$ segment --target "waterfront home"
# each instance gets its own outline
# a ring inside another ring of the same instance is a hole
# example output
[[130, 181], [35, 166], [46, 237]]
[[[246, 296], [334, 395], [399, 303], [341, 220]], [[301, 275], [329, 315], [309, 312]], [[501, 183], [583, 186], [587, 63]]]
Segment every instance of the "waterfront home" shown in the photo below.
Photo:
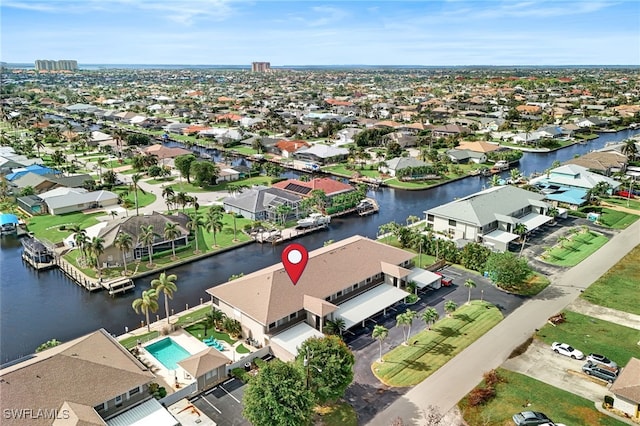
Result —
[[20, 178], [28, 173], [32, 173], [40, 175], [57, 175], [62, 173], [57, 170], [38, 164], [33, 164], [23, 168], [12, 169], [12, 172], [6, 175], [7, 181], [11, 182]]
[[25, 212], [30, 215], [38, 215], [47, 213], [48, 209], [46, 203], [41, 198], [36, 195], [29, 195], [25, 196], [19, 197], [16, 200], [19, 208]]
[[173, 426], [179, 423], [149, 392], [149, 385], [156, 381], [156, 376], [113, 338], [106, 330], [101, 329], [33, 355], [0, 370], [0, 392], [3, 411], [17, 414], [3, 416], [3, 426], [24, 425], [25, 421], [34, 426], [57, 424], [90, 425], [126, 424], [123, 417], [117, 422], [119, 416], [125, 413], [130, 417], [139, 419], [139, 425], [146, 419], [148, 423], [160, 426]]
[[548, 222], [552, 221], [552, 217], [546, 215], [551, 206], [543, 201], [544, 195], [529, 191], [510, 185], [493, 187], [437, 207], [425, 211], [427, 226], [435, 232], [442, 233], [455, 241], [460, 247], [469, 242], [481, 242], [496, 251], [507, 251], [510, 243], [519, 237], [514, 231], [517, 224], [522, 223], [526, 225], [528, 231], [532, 231]]
[[[150, 215], [135, 216], [120, 218], [95, 225], [97, 230], [97, 236], [104, 239], [104, 251], [99, 257], [99, 262], [106, 266], [121, 266], [122, 251], [114, 244], [120, 233], [126, 233], [131, 236], [134, 244], [131, 250], [125, 253], [127, 261], [140, 259], [148, 255], [149, 247], [140, 240], [141, 227], [153, 225], [154, 235], [152, 246], [153, 253], [172, 249], [172, 241], [176, 248], [187, 245], [189, 232], [186, 227], [188, 216], [182, 213], [177, 213], [172, 216], [154, 212]], [[171, 240], [163, 236], [166, 223], [175, 223], [179, 234], [175, 239]], [[86, 232], [90, 237], [90, 230]]]
[[262, 345], [269, 346], [275, 355], [284, 360], [292, 359], [297, 353], [298, 346], [309, 337], [323, 335], [322, 331], [328, 320], [343, 319], [346, 330], [363, 323], [367, 319], [403, 300], [409, 294], [402, 289], [407, 283], [414, 254], [357, 235], [310, 252], [306, 268], [295, 286], [285, 271], [282, 262], [207, 290], [212, 297], [214, 306], [241, 323], [243, 335], [254, 338]]
[[400, 170], [411, 167], [413, 168], [418, 167], [423, 167], [430, 166], [430, 164], [415, 158], [411, 157], [398, 157], [385, 161], [379, 168], [379, 172], [387, 174], [391, 176], [396, 176], [396, 173]]
[[96, 208], [101, 208], [118, 205], [119, 195], [106, 190], [92, 191], [90, 192], [83, 188], [76, 188], [61, 187], [39, 194], [39, 197], [46, 203], [48, 212], [53, 215], [57, 215]]
[[326, 164], [339, 162], [345, 160], [349, 154], [349, 149], [317, 143], [310, 147], [301, 149], [300, 149], [293, 153], [293, 158], [297, 160], [314, 162], [320, 164]]
[[551, 170], [546, 174], [533, 179], [529, 182], [541, 190], [547, 200], [556, 206], [567, 207], [574, 210], [587, 202], [588, 192], [601, 182], [607, 183], [610, 187], [609, 194], [613, 193], [621, 184], [621, 183], [609, 177], [589, 171], [586, 167], [576, 164], [567, 164]]
[[304, 197], [313, 197], [312, 191], [316, 190], [322, 190], [328, 198], [355, 190], [353, 186], [338, 181], [330, 178], [316, 178], [309, 181], [302, 181], [295, 179], [290, 179], [273, 184], [272, 187], [281, 189], [288, 192]]
[[626, 168], [628, 161], [627, 156], [619, 152], [615, 151], [601, 152], [603, 151], [594, 151], [569, 160], [562, 164], [574, 164], [584, 167], [588, 170], [594, 172], [607, 176], [610, 176], [615, 173], [619, 172], [623, 172]]
[[466, 127], [452, 124], [443, 125], [437, 126], [432, 127], [432, 136], [436, 138], [443, 137], [463, 135], [467, 134], [472, 133], [470, 129]]
[[239, 214], [248, 219], [256, 221], [268, 220], [273, 221], [279, 220], [278, 206], [288, 206], [291, 210], [289, 214], [292, 218], [298, 218], [299, 210], [299, 204], [303, 197], [281, 189], [262, 186], [255, 186], [251, 188], [244, 190], [240, 193], [223, 199], [223, 205], [226, 211]]
[[301, 140], [286, 140], [282, 139], [277, 142], [275, 146], [278, 150], [280, 155], [284, 158], [291, 158], [295, 152], [305, 148], [309, 148], [311, 146], [308, 142]]
[[636, 358], [631, 358], [619, 375], [610, 389], [611, 393], [615, 396], [613, 404], [613, 408], [617, 409], [633, 419], [640, 420], [640, 359]]
[[77, 174], [68, 176], [64, 176], [60, 174], [52, 174], [42, 175], [29, 172], [11, 182], [11, 185], [21, 190], [27, 187], [33, 188], [34, 192], [37, 194], [61, 187], [78, 188], [83, 187], [86, 181], [95, 181], [89, 174]]

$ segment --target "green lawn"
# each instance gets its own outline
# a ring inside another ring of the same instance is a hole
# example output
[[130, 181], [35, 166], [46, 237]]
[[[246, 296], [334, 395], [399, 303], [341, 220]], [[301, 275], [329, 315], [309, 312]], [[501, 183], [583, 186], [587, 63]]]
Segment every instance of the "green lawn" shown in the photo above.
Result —
[[335, 403], [323, 406], [317, 406], [315, 409], [317, 422], [312, 423], [315, 425], [322, 426], [358, 426], [357, 418], [357, 414], [352, 406], [343, 401], [340, 401]]
[[396, 178], [393, 178], [385, 181], [385, 183], [391, 187], [395, 188], [406, 189], [411, 189], [416, 190], [425, 189], [450, 180], [449, 178], [433, 179], [428, 180], [424, 181], [411, 181], [403, 182], [405, 181], [400, 181]]
[[157, 178], [146, 180], [146, 182], [153, 185], [157, 185], [162, 184], [162, 185], [171, 184], [171, 182], [175, 181], [176, 177], [172, 176], [168, 177], [162, 178], [155, 179]]
[[640, 294], [638, 291], [638, 283], [640, 283], [640, 246], [637, 246], [629, 253], [588, 288], [581, 296], [592, 303], [603, 306], [635, 314], [640, 316]]
[[580, 232], [569, 237], [569, 241], [564, 243], [563, 245], [555, 246], [548, 250], [543, 255], [544, 259], [549, 263], [561, 266], [575, 266], [603, 246], [609, 239], [603, 235], [590, 231], [586, 233]]
[[528, 277], [527, 281], [523, 283], [516, 288], [512, 288], [501, 285], [500, 288], [513, 293], [523, 296], [531, 296], [535, 295], [539, 293], [550, 284], [550, 280], [543, 275], [535, 272]]
[[592, 352], [604, 354], [622, 366], [626, 365], [630, 358], [638, 355], [638, 343], [640, 339], [640, 330], [638, 330], [570, 311], [564, 311], [566, 322], [553, 326], [547, 323], [535, 336], [549, 345], [555, 341], [567, 343], [587, 354]]
[[[201, 340], [207, 338], [212, 337], [226, 342], [232, 345], [237, 341], [233, 339], [226, 333], [217, 332], [214, 327], [208, 327], [205, 335], [204, 330], [204, 325], [201, 321], [200, 323], [193, 324], [185, 328], [186, 331], [195, 337]], [[210, 312], [211, 308], [209, 307], [207, 312]]]
[[464, 305], [455, 312], [452, 317], [447, 317], [437, 322], [431, 330], [424, 329], [424, 325], [418, 318], [414, 322], [414, 329], [419, 328], [423, 330], [409, 338], [410, 345], [400, 345], [383, 356], [384, 362], [373, 362], [372, 371], [382, 382], [390, 386], [404, 387], [418, 384], [435, 372], [439, 368], [501, 321], [503, 317], [499, 310], [494, 306], [485, 302], [473, 301], [470, 305]]
[[59, 228], [63, 225], [67, 227], [78, 224], [84, 229], [99, 222], [95, 217], [104, 215], [104, 212], [86, 214], [79, 212], [60, 215], [49, 215], [35, 216], [27, 220], [27, 229], [35, 234], [35, 237], [44, 238], [52, 242], [58, 242], [70, 235], [72, 233], [68, 230], [60, 231]]
[[381, 176], [379, 170], [371, 170], [367, 168], [361, 169], [358, 165], [353, 169], [347, 169], [346, 165], [340, 164], [341, 165], [330, 166], [321, 168], [323, 171], [335, 174], [349, 178], [353, 176], [356, 172], [364, 176], [372, 178], [380, 178]]
[[[153, 203], [156, 199], [156, 195], [150, 192], [143, 191], [140, 189], [137, 190], [138, 202], [138, 207], [141, 208], [149, 205]], [[134, 193], [127, 188], [120, 187], [116, 187], [114, 191], [119, 195], [126, 191], [129, 191], [125, 198], [130, 200], [134, 205], [135, 210], [135, 197]]]
[[155, 338], [159, 336], [159, 331], [154, 331], [140, 335], [128, 337], [121, 340], [118, 342], [127, 349], [130, 349], [137, 345], [138, 339], [142, 343], [146, 342]]
[[544, 383], [525, 375], [498, 368], [498, 374], [505, 380], [495, 385], [496, 397], [487, 403], [476, 407], [469, 407], [466, 397], [458, 404], [465, 420], [469, 426], [491, 426], [513, 425], [512, 414], [527, 410], [543, 412], [555, 422], [571, 425], [590, 426], [622, 426], [626, 424], [599, 412], [594, 406], [594, 402], [578, 396], [572, 393]]
[[610, 197], [612, 198], [607, 198], [603, 200], [604, 202], [631, 209], [638, 210], [638, 214], [640, 214], [640, 200], [636, 199], [630, 199], [618, 197]]
[[624, 229], [626, 228], [640, 218], [640, 216], [620, 211], [610, 209], [606, 208], [602, 208], [602, 213], [598, 221], [601, 225], [614, 229]]

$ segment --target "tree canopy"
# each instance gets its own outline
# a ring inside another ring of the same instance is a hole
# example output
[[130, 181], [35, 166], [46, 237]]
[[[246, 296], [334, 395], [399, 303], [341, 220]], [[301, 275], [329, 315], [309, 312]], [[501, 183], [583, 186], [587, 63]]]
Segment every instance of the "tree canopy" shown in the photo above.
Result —
[[309, 424], [314, 404], [314, 398], [312, 392], [307, 388], [303, 371], [293, 363], [285, 363], [277, 359], [270, 362], [260, 369], [259, 374], [248, 383], [243, 399], [244, 405], [243, 416], [255, 426], [295, 426]]
[[217, 178], [219, 174], [219, 170], [218, 166], [211, 162], [207, 161], [196, 161], [191, 164], [190, 169], [191, 174], [194, 176], [195, 183], [199, 186], [203, 187], [207, 185], [215, 185]]
[[182, 176], [182, 177], [186, 179], [189, 184], [190, 182], [191, 170], [191, 165], [197, 158], [192, 154], [187, 154], [178, 156], [174, 160], [175, 167], [178, 169]]
[[[309, 356], [308, 361], [311, 365], [307, 366], [309, 382], [309, 387], [314, 394], [317, 402], [321, 404], [341, 398], [352, 381], [354, 373], [353, 368], [355, 360], [354, 355], [340, 337], [332, 335], [319, 338], [311, 338], [305, 341], [301, 346], [296, 360], [298, 364], [304, 367], [304, 358]], [[311, 366], [315, 366], [314, 361], [322, 370], [321, 374]]]
[[509, 251], [502, 253], [493, 253], [488, 257], [485, 268], [494, 282], [495, 282], [501, 287], [517, 290], [527, 279], [531, 273], [531, 269], [525, 259], [519, 258]]

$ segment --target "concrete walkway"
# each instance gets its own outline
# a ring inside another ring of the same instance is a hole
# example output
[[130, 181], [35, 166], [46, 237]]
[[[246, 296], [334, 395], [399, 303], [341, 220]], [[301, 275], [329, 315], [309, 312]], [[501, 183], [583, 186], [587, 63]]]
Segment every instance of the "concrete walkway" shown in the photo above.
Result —
[[509, 356], [515, 348], [546, 323], [548, 318], [562, 310], [577, 298], [579, 294], [640, 243], [640, 220], [614, 237], [598, 251], [575, 267], [550, 277], [552, 284], [542, 292], [525, 303], [503, 321], [420, 384], [416, 386], [375, 417], [369, 424], [374, 425], [387, 426], [398, 417], [402, 417], [406, 424], [423, 424], [423, 410], [430, 405], [437, 407], [442, 412], [448, 412], [463, 397], [481, 381], [483, 372], [499, 367]]

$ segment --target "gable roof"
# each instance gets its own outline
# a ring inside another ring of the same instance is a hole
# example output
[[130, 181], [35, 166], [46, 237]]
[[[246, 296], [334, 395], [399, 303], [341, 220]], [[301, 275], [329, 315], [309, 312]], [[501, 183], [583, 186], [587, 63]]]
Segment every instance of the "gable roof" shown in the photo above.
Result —
[[[0, 390], [3, 408], [15, 408], [34, 407], [51, 409], [60, 408], [66, 401], [92, 407], [109, 400], [135, 387], [149, 383], [156, 377], [102, 328], [87, 335], [34, 355], [31, 359], [15, 364], [0, 371]], [[12, 425], [24, 424], [22, 419], [3, 419], [3, 424]], [[32, 419], [32, 425], [50, 425], [50, 419]]]
[[454, 149], [462, 150], [466, 150], [483, 153], [491, 152], [501, 149], [498, 145], [486, 142], [480, 141], [475, 141], [473, 142], [462, 142]]
[[154, 243], [165, 240], [164, 233], [165, 223], [170, 222], [177, 223], [180, 234], [177, 238], [182, 238], [190, 232], [186, 229], [186, 222], [190, 219], [185, 215], [179, 212], [175, 215], [165, 215], [155, 212], [151, 215], [133, 216], [121, 218], [109, 221], [107, 225], [100, 229], [98, 236], [104, 239], [104, 244], [105, 248], [113, 245], [120, 232], [123, 232], [131, 235], [134, 243], [134, 247], [138, 247], [138, 238], [142, 225], [146, 226], [153, 225], [155, 234]]
[[303, 148], [310, 146], [308, 142], [301, 140], [283, 140], [278, 141], [275, 146], [282, 151], [286, 151], [291, 153]]
[[624, 168], [628, 161], [627, 156], [616, 151], [606, 151], [608, 152], [594, 151], [569, 160], [563, 164], [573, 164], [581, 166], [591, 170], [596, 170], [605, 172], [612, 168]]
[[178, 364], [194, 377], [199, 377], [219, 367], [226, 365], [229, 360], [226, 356], [222, 355], [219, 351], [213, 348], [208, 348], [206, 349], [178, 362]]
[[640, 359], [635, 358], [631, 358], [614, 383], [611, 387], [610, 390], [614, 395], [623, 397], [635, 403], [640, 403]]
[[348, 149], [320, 144], [315, 144], [307, 149], [301, 149], [296, 153], [311, 155], [324, 159], [338, 156], [347, 155], [349, 153]]
[[230, 206], [254, 213], [257, 213], [266, 210], [269, 205], [275, 205], [280, 198], [290, 202], [295, 202], [300, 201], [301, 197], [284, 190], [276, 188], [270, 188], [262, 186], [257, 186], [244, 191], [237, 196], [231, 196], [224, 199], [222, 203]]
[[511, 185], [493, 187], [470, 195], [426, 211], [427, 214], [433, 214], [433, 215], [480, 226], [486, 225], [497, 220], [497, 215], [508, 216], [514, 212], [530, 205], [540, 205], [544, 197], [544, 195], [525, 190]]
[[396, 157], [386, 161], [387, 168], [391, 170], [399, 170], [410, 167], [418, 167], [427, 166], [428, 164], [418, 159], [411, 157]]
[[278, 263], [233, 281], [208, 289], [207, 292], [216, 298], [234, 307], [263, 325], [269, 324], [304, 308], [305, 302], [309, 308], [325, 311], [332, 310], [331, 306], [321, 306], [305, 296], [323, 300], [327, 297], [367, 278], [383, 272], [383, 263], [398, 265], [410, 260], [415, 256], [411, 253], [357, 235], [352, 237], [315, 250], [309, 253], [309, 258], [303, 274], [297, 284], [293, 285], [282, 264]]
[[608, 183], [612, 188], [616, 188], [621, 185], [621, 183], [611, 178], [590, 171], [585, 167], [575, 164], [567, 164], [551, 170], [547, 179], [549, 183], [590, 189], [597, 185], [598, 183], [603, 181]]

